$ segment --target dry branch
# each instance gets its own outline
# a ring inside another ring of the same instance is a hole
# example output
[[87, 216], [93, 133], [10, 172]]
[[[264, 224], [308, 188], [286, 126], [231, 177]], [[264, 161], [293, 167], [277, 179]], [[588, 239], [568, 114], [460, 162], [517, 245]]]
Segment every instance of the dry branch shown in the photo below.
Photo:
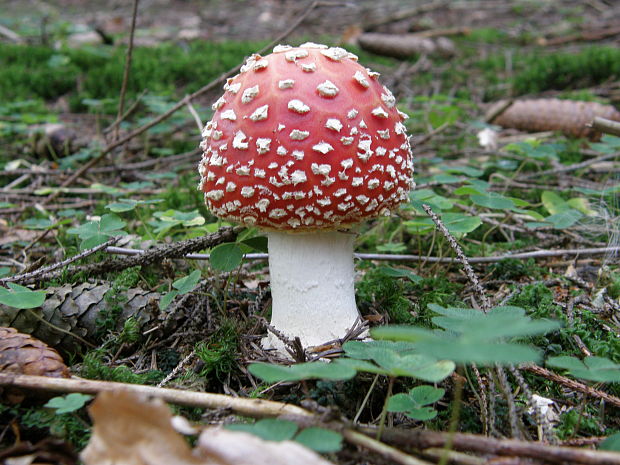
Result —
[[[258, 418], [281, 416], [302, 423], [311, 421], [320, 422], [320, 418], [308, 411], [294, 405], [259, 399], [235, 397], [225, 395], [139, 385], [81, 379], [59, 379], [35, 376], [0, 373], [0, 386], [8, 386], [50, 392], [78, 392], [88, 394], [123, 390], [157, 398], [179, 405], [215, 409], [228, 409], [237, 414]], [[551, 446], [538, 442], [531, 442], [515, 440], [500, 440], [479, 435], [459, 433], [454, 434], [424, 430], [385, 428], [382, 439], [389, 444], [408, 448], [423, 449], [443, 447], [450, 441], [455, 450], [473, 452], [489, 456], [525, 457], [560, 464], [564, 463], [594, 465], [620, 465], [620, 454], [612, 452], [599, 451], [569, 447]], [[327, 425], [342, 431], [348, 441], [366, 447], [377, 446], [374, 450], [380, 453], [377, 444], [360, 436], [360, 432], [369, 437], [376, 435], [376, 428], [364, 427], [358, 431], [337, 423]], [[416, 463], [400, 461], [398, 463]]]
[[87, 265], [70, 267], [65, 271], [61, 270], [54, 271], [37, 276], [33, 278], [25, 279], [20, 279], [19, 282], [26, 283], [36, 282], [58, 278], [65, 272], [75, 273], [82, 272], [92, 275], [99, 275], [104, 273], [120, 271], [135, 266], [146, 266], [156, 263], [160, 263], [165, 259], [181, 258], [193, 252], [205, 249], [210, 248], [223, 242], [231, 242], [235, 241], [237, 234], [243, 228], [237, 227], [225, 227], [213, 233], [200, 237], [177, 242], [170, 244], [160, 245], [141, 254], [117, 259], [108, 259], [101, 262]]

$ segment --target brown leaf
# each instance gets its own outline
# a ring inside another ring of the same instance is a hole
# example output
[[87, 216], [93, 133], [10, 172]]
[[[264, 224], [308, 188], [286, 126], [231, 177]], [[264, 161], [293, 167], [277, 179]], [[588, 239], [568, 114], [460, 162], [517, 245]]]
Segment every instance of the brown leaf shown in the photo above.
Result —
[[193, 451], [182, 436], [175, 431], [172, 425], [173, 418], [170, 411], [163, 401], [157, 399], [147, 400], [134, 393], [122, 391], [100, 393], [88, 409], [94, 423], [92, 438], [80, 456], [85, 465], [268, 465], [330, 465], [331, 463], [297, 443], [286, 441], [277, 443], [263, 440], [248, 433], [236, 432], [219, 429], [208, 429], [202, 432], [199, 438], [197, 446]]
[[217, 428], [211, 428], [202, 432], [198, 441], [197, 449], [215, 459], [217, 464], [228, 465], [331, 465], [332, 463], [322, 458], [316, 453], [293, 441], [272, 442], [263, 440], [249, 433], [235, 432]]
[[92, 436], [87, 446], [81, 454], [81, 458], [86, 465], [102, 465], [106, 464], [125, 465], [205, 465], [209, 463], [192, 455], [191, 449], [183, 437], [173, 429], [171, 412], [164, 402], [158, 399], [146, 400], [133, 393], [118, 391], [118, 392], [101, 392], [88, 409], [94, 424]]

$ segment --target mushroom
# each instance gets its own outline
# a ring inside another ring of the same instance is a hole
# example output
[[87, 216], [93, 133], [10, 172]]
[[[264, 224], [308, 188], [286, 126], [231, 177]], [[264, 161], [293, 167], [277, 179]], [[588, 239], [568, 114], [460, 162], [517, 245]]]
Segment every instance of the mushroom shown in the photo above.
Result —
[[[345, 336], [360, 318], [355, 302], [353, 254], [354, 235], [348, 229], [368, 218], [385, 215], [408, 198], [408, 191], [413, 188], [411, 152], [403, 121], [407, 116], [396, 108], [393, 94], [377, 81], [378, 74], [357, 64], [357, 56], [341, 48], [308, 43], [296, 47], [278, 45], [269, 56], [254, 55], [247, 59], [239, 74], [226, 82], [224, 94], [212, 105], [215, 112], [203, 131], [200, 189], [211, 212], [220, 218], [267, 230], [272, 300], [272, 325], [289, 338], [299, 337], [305, 347], [319, 345]], [[282, 349], [283, 343], [270, 334], [263, 342], [265, 347]]]

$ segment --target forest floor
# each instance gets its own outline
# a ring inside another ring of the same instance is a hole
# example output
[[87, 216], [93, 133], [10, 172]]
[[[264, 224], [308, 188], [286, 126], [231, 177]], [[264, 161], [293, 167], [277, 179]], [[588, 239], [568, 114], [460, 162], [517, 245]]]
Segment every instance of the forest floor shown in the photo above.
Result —
[[[116, 421], [137, 426], [119, 450], [130, 457], [137, 443], [156, 456], [162, 444], [178, 444], [178, 434], [154, 420], [169, 417], [167, 408], [135, 398], [93, 398], [97, 392], [120, 389], [113, 382], [153, 388], [146, 394], [164, 400], [187, 421], [180, 453], [151, 463], [192, 463], [186, 451], [210, 450], [201, 432], [216, 424], [271, 440], [294, 439], [338, 464], [620, 463], [620, 136], [585, 127], [596, 113], [620, 121], [620, 2], [606, 0], [533, 2], [524, 0], [311, 2], [284, 0], [236, 1], [140, 0], [125, 96], [121, 98], [134, 2], [6, 0], [0, 20], [0, 334], [0, 463], [75, 463], [88, 443], [121, 440], [96, 428]], [[397, 212], [356, 227], [356, 302], [375, 342], [337, 341], [319, 348], [295, 351], [296, 365], [261, 346], [272, 310], [265, 236], [257, 228], [238, 228], [213, 216], [197, 188], [201, 130], [222, 90], [223, 76], [269, 42], [299, 44], [309, 40], [350, 49], [393, 92], [412, 142], [416, 187]], [[287, 457], [247, 442], [243, 453]], [[415, 34], [406, 54], [389, 40]], [[99, 461], [83, 456], [84, 463], [101, 463], [114, 457], [104, 446]], [[22, 375], [57, 378], [58, 385]], [[215, 393], [222, 397], [190, 397], [194, 393]], [[406, 329], [389, 332], [394, 323]]]

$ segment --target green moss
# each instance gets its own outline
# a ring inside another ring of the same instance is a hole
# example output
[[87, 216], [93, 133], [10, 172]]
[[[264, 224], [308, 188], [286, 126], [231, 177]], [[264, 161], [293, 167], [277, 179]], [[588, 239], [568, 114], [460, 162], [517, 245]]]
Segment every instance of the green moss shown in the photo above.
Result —
[[231, 373], [237, 366], [238, 351], [239, 339], [238, 330], [235, 324], [232, 320], [225, 320], [221, 325], [209, 338], [208, 342], [201, 342], [196, 345], [195, 350], [197, 357], [205, 364], [198, 374], [205, 377], [213, 373], [219, 381], [223, 381], [227, 374]]
[[85, 378], [135, 384], [155, 384], [163, 379], [163, 373], [158, 370], [152, 370], [144, 373], [138, 374], [133, 373], [127, 366], [121, 366], [111, 367], [106, 365], [103, 360], [104, 353], [102, 349], [97, 349], [86, 354], [79, 370], [79, 375]]
[[[109, 333], [116, 330], [118, 325], [118, 318], [122, 312], [124, 303], [128, 300], [125, 293], [128, 289], [136, 286], [140, 278], [139, 271], [140, 267], [132, 267], [119, 272], [116, 276], [111, 287], [106, 293], [104, 297], [107, 307], [100, 312], [96, 321], [97, 331], [96, 336], [101, 340]], [[129, 328], [123, 328], [132, 331], [135, 336], [136, 330]], [[138, 323], [134, 320], [133, 327]]]
[[608, 358], [617, 363], [620, 362], [620, 341], [614, 331], [610, 330], [597, 314], [585, 309], [576, 307], [573, 310], [573, 322], [569, 323], [568, 317], [561, 307], [554, 303], [553, 292], [540, 282], [525, 286], [508, 301], [508, 305], [513, 305], [525, 308], [533, 318], [548, 318], [562, 321], [563, 327], [558, 331], [531, 339], [539, 347], [545, 349], [549, 355], [578, 355], [580, 352], [573, 336], [578, 336], [594, 355]]
[[513, 82], [513, 90], [516, 95], [541, 92], [549, 89], [559, 90], [592, 86], [613, 79], [617, 79], [620, 74], [620, 49], [611, 47], [597, 47], [587, 47], [578, 53], [568, 53], [538, 54], [529, 57], [522, 71], [515, 76]]
[[[14, 101], [28, 99], [55, 99], [66, 94], [71, 94], [74, 110], [84, 110], [83, 99], [117, 99], [121, 85], [125, 60], [125, 48], [95, 47], [56, 50], [41, 46], [4, 44], [0, 42], [0, 101]], [[193, 92], [241, 62], [244, 57], [260, 48], [261, 44], [249, 42], [231, 42], [195, 41], [184, 47], [174, 44], [165, 44], [155, 47], [138, 47], [133, 50], [132, 67], [127, 89], [129, 99], [147, 89], [150, 93], [162, 95], [177, 95], [181, 88], [183, 92]]]
[[506, 258], [489, 266], [493, 278], [496, 279], [515, 280], [523, 277], [540, 278], [545, 271], [536, 265], [536, 262], [531, 258], [526, 261], [510, 258]]
[[358, 304], [363, 313], [371, 309], [381, 312], [387, 312], [391, 323], [398, 324], [410, 324], [430, 326], [430, 316], [426, 317], [428, 304], [435, 303], [444, 306], [454, 305], [459, 306], [463, 304], [459, 296], [462, 285], [451, 282], [446, 276], [439, 276], [424, 278], [415, 283], [408, 279], [402, 278], [396, 279], [392, 276], [388, 276], [382, 273], [380, 268], [375, 268], [367, 271], [361, 281], [356, 284], [356, 291]]
[[[70, 443], [78, 450], [84, 448], [90, 438], [90, 430], [87, 426], [86, 415], [81, 412], [74, 412], [62, 414], [57, 414], [54, 409], [21, 405], [9, 407], [0, 404], [0, 424], [8, 424], [18, 418], [20, 434], [32, 442], [36, 442], [36, 438], [44, 439], [54, 436]], [[17, 439], [10, 434], [11, 430], [7, 429], [8, 434], [0, 436], [0, 450], [13, 444], [2, 442], [3, 437], [6, 441]]]
[[411, 301], [404, 295], [408, 287], [404, 280], [382, 274], [381, 270], [377, 268], [366, 272], [363, 278], [356, 286], [357, 299], [362, 311], [372, 308], [380, 312], [387, 312], [391, 323], [400, 324], [413, 324], [415, 319], [410, 312], [413, 309]]

